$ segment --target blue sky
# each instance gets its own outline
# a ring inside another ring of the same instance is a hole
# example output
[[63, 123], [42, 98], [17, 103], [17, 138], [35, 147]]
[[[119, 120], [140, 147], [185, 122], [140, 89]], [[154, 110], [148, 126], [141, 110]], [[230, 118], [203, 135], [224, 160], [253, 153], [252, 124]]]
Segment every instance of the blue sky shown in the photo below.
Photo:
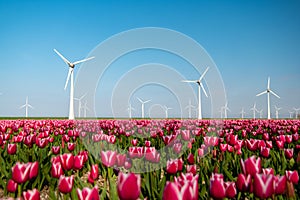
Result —
[[[275, 104], [282, 108], [282, 116], [288, 116], [288, 111], [295, 107], [300, 107], [300, 38], [300, 1], [259, 0], [247, 1], [230, 0], [226, 1], [117, 1], [21, 1], [14, 0], [10, 1], [0, 0], [0, 75], [0, 116], [24, 116], [24, 110], [17, 109], [24, 103], [27, 95], [34, 109], [29, 111], [29, 116], [68, 116], [68, 91], [63, 90], [64, 85], [67, 74], [67, 67], [54, 52], [53, 48], [57, 49], [72, 62], [86, 57], [99, 44], [112, 36], [121, 32], [136, 28], [151, 27], [158, 27], [170, 29], [183, 33], [198, 42], [209, 54], [218, 68], [223, 80], [229, 106], [231, 110], [228, 117], [237, 117], [243, 106], [250, 118], [250, 107], [256, 102], [258, 108], [263, 109], [266, 115], [266, 96], [255, 97], [256, 94], [266, 89], [267, 77], [271, 76], [271, 87], [282, 99], [271, 98], [272, 107]], [[116, 64], [128, 64], [127, 68], [121, 70], [114, 66], [106, 72], [104, 79], [111, 80], [106, 84], [98, 84], [95, 108], [98, 116], [112, 116], [108, 99], [106, 95], [110, 95], [109, 91], [117, 85], [112, 80], [119, 80], [122, 74], [138, 64], [153, 62], [159, 63], [166, 59], [187, 79], [197, 79], [200, 74], [196, 73], [192, 67], [185, 65], [178, 66], [178, 59], [161, 52], [142, 51], [132, 55], [123, 56]], [[163, 105], [168, 103], [175, 108], [169, 111], [170, 117], [175, 117], [179, 114], [171, 94], [156, 86], [136, 90], [132, 97], [132, 103], [136, 110], [135, 117], [140, 115], [140, 104], [136, 101], [135, 96], [148, 99], [150, 94], [153, 101], [146, 109], [157, 104]], [[202, 101], [204, 116], [209, 116], [209, 98]], [[191, 93], [192, 103], [196, 106], [197, 99]], [[191, 86], [196, 93], [197, 87]], [[158, 112], [163, 112], [156, 106]], [[183, 115], [187, 116], [186, 109]]]

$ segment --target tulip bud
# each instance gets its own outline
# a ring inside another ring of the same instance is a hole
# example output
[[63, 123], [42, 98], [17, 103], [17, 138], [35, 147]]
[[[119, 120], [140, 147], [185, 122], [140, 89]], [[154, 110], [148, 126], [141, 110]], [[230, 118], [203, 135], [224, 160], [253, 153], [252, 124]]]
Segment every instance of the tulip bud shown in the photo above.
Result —
[[53, 154], [56, 155], [60, 153], [60, 146], [52, 146], [52, 150], [51, 148]]
[[17, 188], [18, 184], [12, 179], [10, 179], [7, 184], [7, 191], [13, 193], [17, 190]]
[[188, 164], [193, 165], [195, 162], [194, 155], [190, 153], [187, 158]]
[[132, 199], [132, 200], [136, 199], [140, 196], [141, 188], [141, 178], [139, 174], [130, 173], [126, 174], [120, 172], [118, 176], [117, 185], [117, 190], [120, 200], [125, 200]]
[[74, 182], [74, 177], [73, 175], [69, 177], [65, 177], [63, 174], [62, 177], [61, 175], [58, 183], [58, 187], [59, 191], [65, 194], [70, 193], [72, 190]]
[[7, 147], [7, 153], [10, 155], [14, 155], [16, 153], [17, 149], [17, 145], [15, 143], [11, 144], [9, 143]]

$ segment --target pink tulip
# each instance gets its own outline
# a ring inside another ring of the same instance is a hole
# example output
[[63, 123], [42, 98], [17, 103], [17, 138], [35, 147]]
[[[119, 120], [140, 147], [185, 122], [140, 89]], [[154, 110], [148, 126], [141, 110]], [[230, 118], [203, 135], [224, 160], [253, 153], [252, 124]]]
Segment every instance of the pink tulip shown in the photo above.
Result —
[[116, 159], [116, 165], [119, 167], [125, 166], [124, 165], [127, 157], [126, 154], [117, 154]]
[[53, 154], [56, 155], [60, 153], [60, 146], [52, 146], [52, 150], [51, 148]]
[[98, 190], [97, 186], [91, 189], [87, 187], [86, 187], [81, 190], [78, 188], [77, 188], [76, 192], [77, 190], [77, 195], [79, 200], [98, 200], [100, 199]]
[[225, 187], [225, 194], [227, 198], [234, 198], [236, 196], [237, 192], [235, 182], [226, 182], [224, 183]]
[[95, 164], [91, 166], [91, 170], [90, 175], [93, 180], [96, 180], [98, 178], [99, 174], [99, 169], [97, 164]]
[[160, 156], [159, 152], [154, 148], [156, 147], [145, 147], [145, 159], [149, 161], [154, 163], [158, 163], [160, 160]]
[[286, 176], [282, 176], [276, 175], [278, 176], [274, 176], [274, 180], [275, 194], [280, 195], [280, 194], [284, 194], [286, 190], [287, 180]]
[[252, 181], [251, 176], [250, 174], [246, 175], [242, 174], [239, 174], [237, 178], [237, 180], [236, 184], [238, 189], [243, 192], [248, 192], [250, 190], [251, 182]]
[[197, 171], [197, 165], [186, 165], [186, 169], [187, 173], [193, 173], [191, 174], [196, 175]]
[[223, 152], [227, 151], [227, 148], [228, 144], [220, 144], [220, 150]]
[[151, 145], [151, 141], [147, 140], [145, 142], [145, 146], [148, 147], [152, 146]]
[[72, 143], [68, 142], [67, 144], [67, 148], [69, 151], [73, 151], [75, 148], [76, 144], [74, 143]]
[[223, 175], [221, 174], [215, 174], [213, 173], [211, 178], [210, 179], [210, 189], [209, 189], [211, 197], [219, 199], [225, 198], [226, 197], [226, 193], [224, 184]]
[[181, 197], [183, 196], [177, 184], [177, 183], [167, 181], [166, 185], [163, 192], [163, 198], [161, 199], [166, 200], [180, 200], [184, 199]]
[[131, 143], [133, 146], [137, 146], [138, 142], [138, 139], [133, 139], [132, 138]]
[[182, 144], [180, 143], [176, 143], [173, 145], [173, 149], [176, 154], [180, 154], [182, 149]]
[[117, 152], [109, 150], [107, 151], [101, 151], [101, 160], [103, 165], [107, 167], [111, 167], [115, 165], [116, 164], [116, 160]]
[[254, 185], [253, 191], [255, 196], [262, 199], [270, 198], [274, 193], [274, 177], [273, 175], [269, 175], [259, 174], [258, 173], [254, 175], [253, 185]]
[[246, 142], [247, 148], [251, 151], [256, 151], [258, 148], [258, 140], [254, 139], [253, 139], [248, 140], [247, 138]]
[[293, 170], [295, 171], [286, 171], [286, 176], [288, 181], [293, 183], [294, 184], [298, 184], [299, 179], [299, 175], [297, 170]]
[[37, 177], [39, 169], [38, 161], [35, 161], [37, 162], [31, 163], [29, 174], [29, 179], [33, 179], [31, 178]]
[[274, 169], [272, 168], [263, 168], [262, 170], [263, 174], [268, 175], [274, 175]]
[[194, 155], [190, 153], [187, 158], [187, 160], [188, 164], [193, 165], [195, 162]]
[[253, 177], [256, 173], [260, 173], [261, 171], [261, 160], [259, 156], [256, 160], [256, 157], [254, 156], [252, 156], [244, 161], [241, 158], [241, 166], [244, 174], [249, 174]]
[[83, 168], [85, 161], [85, 157], [82, 155], [77, 155], [75, 156], [74, 157], [74, 168], [75, 170], [79, 170]]
[[17, 145], [15, 143], [11, 144], [9, 143], [7, 147], [7, 153], [10, 155], [14, 155], [16, 153], [17, 149]]
[[22, 195], [24, 200], [40, 200], [40, 194], [38, 190], [36, 189], [32, 189], [34, 190], [27, 190], [26, 192], [24, 191]]
[[129, 147], [128, 151], [130, 159], [131, 158], [142, 158], [144, 155], [144, 147], [137, 147], [133, 146], [135, 147]]
[[58, 184], [58, 187], [59, 191], [65, 194], [70, 193], [72, 190], [74, 182], [74, 175], [70, 176], [71, 177], [66, 177], [63, 175], [61, 176], [60, 176]]
[[285, 139], [287, 144], [288, 144], [292, 143], [293, 139], [292, 135], [285, 135]]
[[60, 178], [60, 176], [64, 174], [61, 163], [59, 162], [52, 162], [51, 171], [51, 176], [55, 178]]
[[126, 174], [120, 172], [118, 176], [117, 183], [117, 189], [120, 200], [135, 200], [139, 198], [141, 190], [141, 178], [139, 174], [130, 173]]
[[25, 164], [17, 162], [12, 168], [12, 178], [15, 182], [19, 184], [24, 183], [29, 179], [29, 174], [31, 166], [31, 163], [25, 163]]
[[283, 149], [284, 147], [284, 141], [277, 140], [276, 143], [276, 144], [279, 149]]
[[13, 193], [17, 190], [18, 184], [12, 179], [10, 179], [7, 184], [7, 191]]
[[294, 149], [284, 149], [285, 156], [288, 160], [289, 159], [293, 158]]
[[61, 163], [64, 170], [69, 170], [73, 169], [74, 163], [74, 158], [73, 154], [69, 153], [65, 153], [65, 154], [59, 156], [60, 160]]
[[187, 173], [185, 174], [181, 173], [179, 177], [174, 177], [174, 181], [177, 185], [178, 189], [179, 189], [182, 196], [182, 199], [192, 199], [197, 200], [198, 198], [198, 175], [196, 175], [196, 176], [191, 173]]
[[260, 155], [265, 158], [268, 158], [270, 154], [270, 148], [264, 147], [262, 147], [260, 151]]

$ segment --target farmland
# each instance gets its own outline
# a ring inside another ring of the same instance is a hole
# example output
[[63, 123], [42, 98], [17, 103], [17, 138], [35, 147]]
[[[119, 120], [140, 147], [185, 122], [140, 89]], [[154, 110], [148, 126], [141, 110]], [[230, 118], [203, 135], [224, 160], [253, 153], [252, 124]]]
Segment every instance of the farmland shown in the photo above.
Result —
[[300, 160], [300, 143], [299, 136], [300, 120], [150, 120], [28, 120], [0, 120], [0, 198], [47, 199], [183, 199], [221, 199], [225, 198], [242, 199], [270, 198], [283, 199], [299, 199], [300, 187], [299, 182]]

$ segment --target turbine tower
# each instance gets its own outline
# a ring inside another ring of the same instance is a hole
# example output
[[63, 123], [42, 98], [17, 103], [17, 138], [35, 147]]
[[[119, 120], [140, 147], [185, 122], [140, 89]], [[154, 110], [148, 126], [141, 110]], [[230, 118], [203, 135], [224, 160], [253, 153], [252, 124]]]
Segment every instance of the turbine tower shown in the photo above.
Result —
[[268, 77], [267, 90], [264, 91], [256, 95], [256, 96], [260, 96], [264, 94], [267, 94], [267, 104], [268, 108], [267, 110], [268, 116], [267, 114], [267, 119], [271, 119], [270, 103], [270, 93], [277, 97], [277, 98], [281, 98], [279, 96], [270, 89], [270, 77]]
[[168, 118], [168, 110], [173, 109], [166, 106], [163, 107], [165, 111], [165, 118]]
[[82, 63], [89, 60], [93, 59], [95, 57], [92, 57], [85, 59], [77, 61], [72, 63], [69, 61], [61, 54], [55, 49], [54, 50], [61, 58], [69, 67], [69, 69], [65, 85], [64, 89], [66, 90], [66, 88], [68, 84], [70, 78], [71, 78], [70, 89], [70, 95], [69, 112], [69, 116], [68, 118], [72, 120], [72, 119], [76, 118], [74, 116], [74, 73], [73, 73], [75, 65]]
[[81, 115], [82, 103], [82, 99], [87, 95], [85, 94], [83, 95], [79, 98], [75, 98], [73, 99], [78, 101], [78, 116], [80, 119]]
[[225, 106], [222, 107], [221, 110], [224, 110], [224, 118], [227, 119], [227, 111], [231, 112], [231, 111], [228, 107], [228, 102], [226, 102]]
[[201, 82], [205, 75], [209, 69], [209, 67], [207, 67], [203, 74], [200, 76], [199, 80], [184, 80], [181, 82], [196, 83], [198, 84], [198, 119], [202, 119], [201, 101], [201, 87], [206, 97], [208, 97], [208, 96], [203, 86], [202, 82]]
[[244, 114], [246, 114], [246, 111], [245, 113], [244, 109], [243, 107], [240, 113], [243, 120], [244, 118]]
[[91, 110], [87, 107], [87, 101], [85, 101], [85, 103], [82, 108], [83, 108], [84, 112], [84, 118], [88, 117], [87, 116], [87, 110]]
[[191, 104], [191, 100], [189, 98], [189, 105], [184, 108], [187, 109], [188, 109], [189, 118], [191, 118], [191, 112], [193, 108], [196, 108]]
[[260, 115], [260, 119], [264, 118], [263, 117], [263, 109], [259, 110], [261, 111], [258, 111]]
[[289, 111], [290, 118], [293, 118], [293, 114], [294, 112], [293, 111]]
[[132, 111], [135, 110], [131, 105], [130, 103], [129, 106], [127, 109], [129, 114], [129, 118], [132, 118]]
[[257, 108], [256, 107], [256, 103], [254, 103], [254, 105], [250, 110], [254, 111], [253, 112], [253, 119], [257, 118], [256, 117], [256, 112], [258, 112]]
[[144, 104], [149, 102], [152, 100], [148, 100], [144, 101], [141, 99], [137, 97], [137, 98], [140, 102], [142, 105], [141, 104], [142, 114], [142, 118], [144, 118]]
[[26, 103], [24, 105], [20, 106], [19, 110], [20, 109], [21, 109], [25, 107], [25, 117], [28, 118], [28, 108], [34, 109], [33, 108], [28, 102], [28, 95], [26, 98]]
[[295, 111], [296, 118], [298, 118], [298, 113], [300, 110], [300, 108], [293, 108]]
[[280, 108], [275, 105], [274, 105], [276, 112], [275, 110], [276, 115], [276, 119], [280, 118], [279, 117], [279, 110], [283, 109], [281, 108]]

